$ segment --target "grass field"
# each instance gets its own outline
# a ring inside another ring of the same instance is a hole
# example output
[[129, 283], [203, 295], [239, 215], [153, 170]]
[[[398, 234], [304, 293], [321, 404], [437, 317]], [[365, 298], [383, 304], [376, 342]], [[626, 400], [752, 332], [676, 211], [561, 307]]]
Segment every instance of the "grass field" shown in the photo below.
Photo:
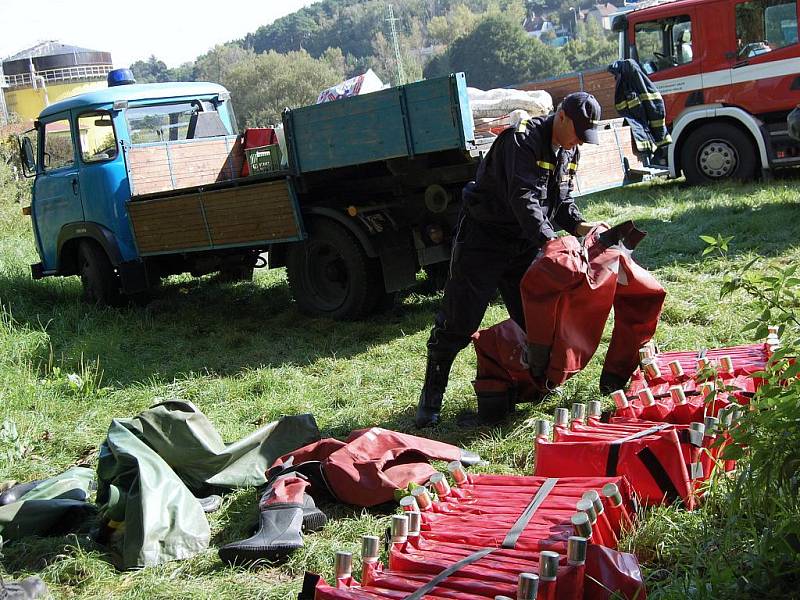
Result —
[[[225, 439], [237, 439], [285, 413], [312, 412], [325, 435], [342, 436], [357, 428], [377, 425], [409, 432], [424, 370], [425, 341], [440, 297], [408, 292], [392, 311], [360, 323], [338, 323], [302, 317], [291, 300], [283, 271], [258, 273], [255, 283], [220, 284], [211, 279], [172, 278], [146, 308], [106, 309], [82, 305], [77, 278], [31, 281], [28, 266], [36, 257], [29, 221], [15, 204], [4, 201], [0, 207], [0, 422], [14, 422], [19, 437], [0, 436], [0, 479], [25, 480], [53, 475], [75, 464], [96, 464], [96, 453], [112, 417], [133, 416], [161, 397], [178, 397], [193, 401], [216, 425]], [[578, 200], [587, 219], [613, 222], [632, 219], [650, 234], [634, 256], [667, 287], [668, 296], [656, 339], [663, 349], [688, 349], [750, 341], [741, 331], [756, 309], [743, 294], [719, 300], [720, 274], [729, 266], [757, 255], [779, 265], [800, 261], [800, 181], [782, 178], [772, 183], [696, 188], [673, 182], [615, 190]], [[103, 550], [83, 535], [21, 541], [6, 547], [3, 569], [12, 574], [39, 573], [62, 598], [257, 598], [281, 600], [294, 597], [305, 569], [331, 576], [334, 549], [357, 551], [360, 535], [382, 531], [388, 520], [387, 514], [331, 505], [323, 507], [333, 519], [321, 533], [305, 536], [306, 547], [285, 564], [252, 570], [228, 568], [217, 559], [216, 547], [245, 536], [256, 519], [256, 490], [243, 490], [227, 496], [222, 510], [212, 516], [212, 548], [194, 559], [135, 572], [118, 573], [105, 559]], [[532, 419], [553, 413], [554, 401], [541, 406], [522, 406], [513, 419], [499, 428], [458, 429], [456, 416], [475, 407], [471, 384], [475, 368], [474, 353], [468, 348], [457, 358], [446, 400], [444, 423], [437, 437], [481, 453], [494, 472], [530, 473], [532, 465]], [[690, 528], [704, 517], [666, 509], [650, 516], [647, 533], [630, 542], [642, 557], [654, 597], [687, 597], [679, 591], [692, 583], [672, 580], [670, 562], [685, 557], [670, 544], [683, 544], [660, 525], [666, 521]], [[603, 349], [585, 371], [566, 384], [560, 405], [595, 399]], [[703, 258], [700, 235], [734, 235], [728, 258]], [[490, 325], [507, 317], [499, 303], [489, 308], [484, 324]], [[83, 386], [71, 385], [67, 375], [80, 374]]]

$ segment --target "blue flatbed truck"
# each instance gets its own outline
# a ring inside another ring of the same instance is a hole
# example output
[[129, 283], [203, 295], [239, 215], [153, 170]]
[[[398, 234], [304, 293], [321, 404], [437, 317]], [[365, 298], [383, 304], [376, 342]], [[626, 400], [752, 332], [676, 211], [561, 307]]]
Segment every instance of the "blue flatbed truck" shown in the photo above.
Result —
[[216, 272], [231, 280], [249, 278], [266, 251], [269, 268], [285, 266], [293, 297], [304, 312], [337, 319], [357, 319], [384, 305], [393, 293], [414, 284], [419, 269], [447, 266], [450, 237], [457, 216], [461, 187], [474, 176], [478, 155], [464, 74], [456, 74], [333, 102], [284, 111], [283, 119], [288, 165], [274, 172], [240, 177], [244, 153], [228, 91], [218, 84], [194, 82], [113, 86], [60, 101], [42, 111], [32, 131], [19, 142], [25, 173], [35, 178], [30, 213], [40, 261], [31, 267], [33, 278], [79, 275], [87, 301], [114, 304], [151, 288], [166, 275], [188, 272], [196, 276]]
[[[114, 305], [154, 287], [165, 276], [187, 272], [197, 276], [217, 272], [227, 280], [249, 279], [266, 251], [269, 268], [285, 267], [294, 300], [305, 313], [337, 319], [358, 319], [386, 305], [396, 292], [414, 284], [420, 268], [439, 281], [447, 272], [451, 238], [458, 216], [463, 185], [473, 178], [480, 158], [491, 146], [491, 138], [476, 138], [464, 74], [460, 73], [327, 103], [284, 111], [283, 118], [287, 164], [269, 173], [240, 177], [245, 156], [228, 90], [218, 84], [194, 82], [112, 86], [63, 100], [43, 110], [30, 133], [20, 139], [21, 159], [26, 176], [35, 177], [30, 213], [40, 262], [31, 266], [33, 278], [79, 275], [87, 301]], [[584, 147], [576, 184], [576, 196], [629, 182], [638, 160], [627, 129], [621, 122], [606, 125], [599, 146]]]

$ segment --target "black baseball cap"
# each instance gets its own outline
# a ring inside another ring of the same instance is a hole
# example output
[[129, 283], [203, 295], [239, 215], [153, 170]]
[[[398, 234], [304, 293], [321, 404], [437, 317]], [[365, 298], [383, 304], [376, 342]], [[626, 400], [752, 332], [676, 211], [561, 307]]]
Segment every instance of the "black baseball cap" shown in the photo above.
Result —
[[576, 133], [582, 142], [593, 144], [599, 144], [599, 139], [597, 131], [597, 126], [600, 120], [601, 110], [599, 104], [594, 96], [585, 92], [575, 92], [565, 97], [562, 102], [561, 107], [564, 112], [572, 121], [574, 125]]

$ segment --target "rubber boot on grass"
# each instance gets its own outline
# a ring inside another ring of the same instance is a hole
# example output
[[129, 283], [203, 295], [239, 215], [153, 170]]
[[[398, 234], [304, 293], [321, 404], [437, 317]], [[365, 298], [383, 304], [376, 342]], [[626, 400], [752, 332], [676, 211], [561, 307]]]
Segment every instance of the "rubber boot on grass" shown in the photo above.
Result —
[[233, 564], [246, 564], [261, 560], [273, 561], [282, 559], [303, 546], [301, 530], [314, 531], [324, 526], [327, 520], [324, 514], [316, 508], [313, 500], [305, 491], [309, 485], [308, 481], [295, 474], [286, 474], [270, 484], [260, 500], [258, 529], [252, 537], [223, 546], [219, 551], [219, 556], [225, 562]]
[[419, 399], [415, 420], [416, 428], [422, 428], [435, 426], [439, 423], [444, 394], [448, 383], [450, 371], [456, 355], [439, 355], [428, 353], [425, 380]]

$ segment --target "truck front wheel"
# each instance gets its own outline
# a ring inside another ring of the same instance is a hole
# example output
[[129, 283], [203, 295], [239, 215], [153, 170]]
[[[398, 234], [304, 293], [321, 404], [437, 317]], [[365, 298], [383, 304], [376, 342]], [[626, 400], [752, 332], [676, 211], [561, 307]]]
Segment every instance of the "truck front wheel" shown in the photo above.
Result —
[[681, 167], [688, 182], [692, 184], [701, 184], [729, 179], [748, 180], [755, 176], [756, 168], [756, 155], [753, 141], [748, 135], [735, 126], [727, 123], [710, 123], [700, 127], [689, 135], [681, 151]]
[[93, 241], [85, 240], [78, 245], [78, 263], [79, 273], [83, 289], [83, 300], [90, 304], [113, 306], [119, 306], [124, 302], [121, 293], [119, 279], [107, 255], [100, 245]]
[[308, 224], [308, 240], [290, 245], [287, 252], [286, 265], [289, 284], [294, 298], [302, 312], [316, 316], [345, 320], [355, 320], [365, 315], [375, 308], [377, 294], [383, 291], [382, 283], [376, 275], [376, 267], [352, 234], [340, 225], [329, 220], [316, 220]]

